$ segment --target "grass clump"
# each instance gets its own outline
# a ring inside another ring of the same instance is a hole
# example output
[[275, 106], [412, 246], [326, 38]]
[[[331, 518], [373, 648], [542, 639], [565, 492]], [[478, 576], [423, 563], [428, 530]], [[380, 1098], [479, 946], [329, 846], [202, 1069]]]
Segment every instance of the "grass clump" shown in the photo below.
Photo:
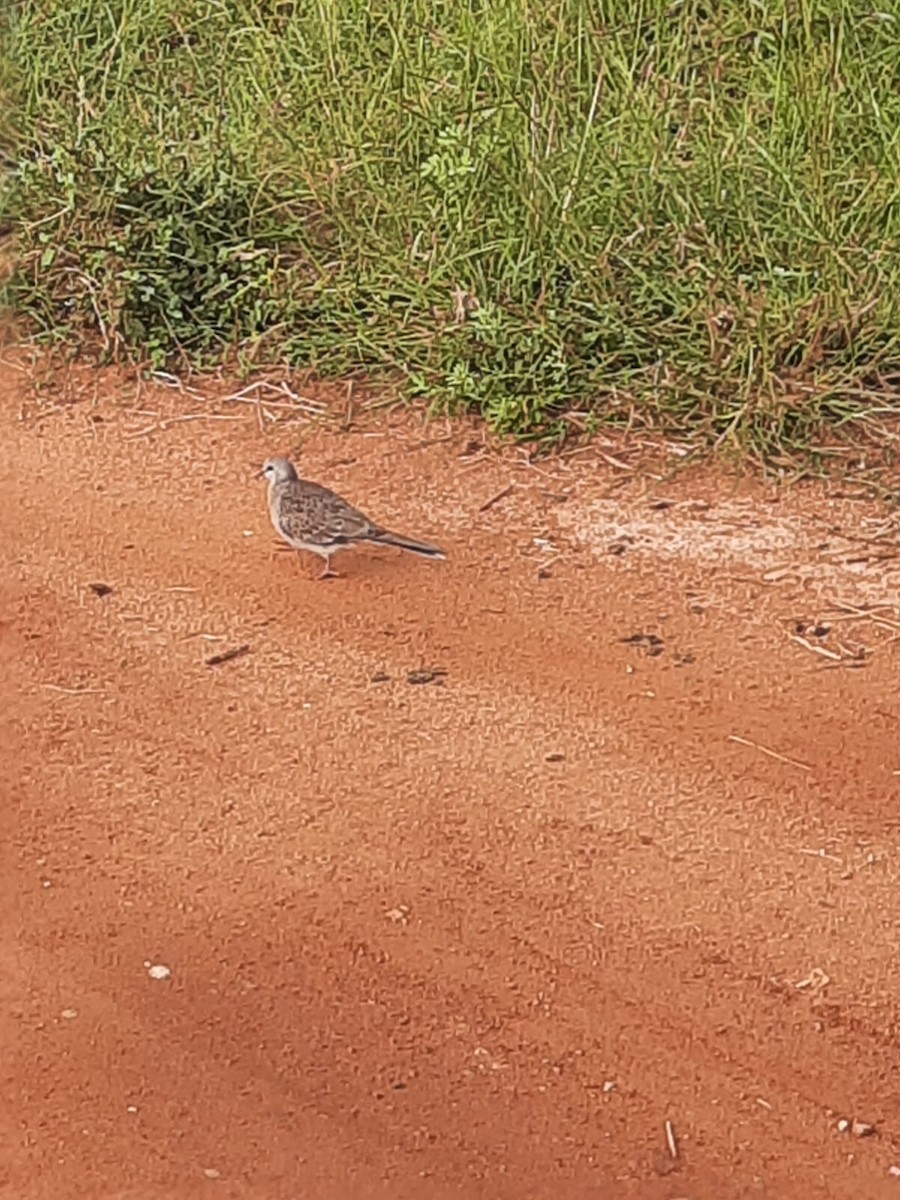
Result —
[[600, 0], [106, 0], [21, 0], [7, 13], [7, 59], [0, 82], [17, 100], [15, 152], [2, 196], [17, 226], [18, 267], [10, 288], [15, 305], [46, 335], [70, 341], [98, 333], [107, 355], [206, 364], [239, 354], [246, 364], [281, 360], [331, 375], [358, 368], [401, 372], [410, 390], [447, 406], [474, 407], [499, 429], [524, 436], [552, 436], [574, 412], [597, 424], [644, 420], [670, 432], [727, 440], [764, 452], [816, 443], [834, 426], [892, 415], [891, 386], [898, 375], [900, 6], [847, 0], [722, 1]]

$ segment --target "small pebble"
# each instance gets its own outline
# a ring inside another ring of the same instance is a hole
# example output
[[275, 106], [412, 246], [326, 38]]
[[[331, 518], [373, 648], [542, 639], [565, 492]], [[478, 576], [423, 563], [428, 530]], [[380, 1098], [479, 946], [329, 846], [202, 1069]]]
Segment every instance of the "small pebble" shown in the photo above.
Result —
[[900, 1178], [900, 1166], [893, 1165], [888, 1168], [888, 1174], [896, 1178]]
[[204, 1176], [209, 1179], [220, 1179], [220, 1173], [217, 1169], [213, 1168], [206, 1168], [203, 1172]]
[[861, 1138], [874, 1135], [875, 1131], [875, 1127], [870, 1123], [854, 1120], [851, 1127], [851, 1131], [854, 1136]]
[[135, 1105], [128, 1105], [126, 1111], [131, 1114], [135, 1114], [138, 1110]]
[[161, 964], [154, 964], [147, 967], [149, 976], [156, 980], [165, 980], [171, 977], [172, 972], [170, 968]]
[[68, 1008], [61, 1011], [61, 1016], [63, 1019], [70, 1020], [75, 1019], [78, 1014], [76, 1009]]

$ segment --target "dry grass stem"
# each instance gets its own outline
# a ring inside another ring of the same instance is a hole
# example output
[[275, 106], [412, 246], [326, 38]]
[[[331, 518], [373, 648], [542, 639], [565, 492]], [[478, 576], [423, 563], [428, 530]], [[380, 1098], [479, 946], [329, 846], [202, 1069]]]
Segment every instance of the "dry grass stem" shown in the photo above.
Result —
[[727, 736], [726, 740], [755, 749], [767, 756], [786, 764], [805, 771], [813, 770], [810, 765], [781, 754], [754, 741], [734, 734]]

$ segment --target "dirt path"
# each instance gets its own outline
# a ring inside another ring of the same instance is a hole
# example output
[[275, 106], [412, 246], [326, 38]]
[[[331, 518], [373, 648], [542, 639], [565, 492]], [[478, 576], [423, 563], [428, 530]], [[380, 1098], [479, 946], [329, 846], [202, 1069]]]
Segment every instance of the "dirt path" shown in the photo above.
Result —
[[[177, 405], [170, 393], [144, 396], [140, 415], [110, 397], [66, 407], [24, 402], [9, 371], [0, 380], [0, 607], [4, 820], [2, 996], [6, 1108], [0, 1188], [4, 1200], [232, 1200], [538, 1200], [900, 1197], [900, 1086], [897, 1082], [900, 746], [895, 627], [829, 609], [830, 602], [897, 602], [880, 616], [898, 623], [900, 573], [876, 509], [803, 490], [776, 503], [768, 490], [698, 478], [612, 490], [618, 471], [588, 455], [531, 471], [516, 456], [473, 453], [471, 431], [405, 422], [307, 438], [304, 465], [390, 525], [448, 545], [446, 565], [374, 550], [336, 560], [346, 578], [317, 583], [317, 565], [275, 551], [254, 469], [268, 453], [294, 450], [298, 431], [256, 426], [252, 412], [158, 426]], [[800, 635], [839, 658], [864, 643], [872, 658], [856, 670], [790, 639], [816, 621], [832, 628]], [[839, 1132], [842, 1117], [874, 1124], [874, 1137]], [[215, 667], [209, 657], [247, 644], [249, 653]], [[677, 1159], [666, 1150], [666, 1121], [677, 1139]], [[409, 671], [446, 672], [417, 685]]]

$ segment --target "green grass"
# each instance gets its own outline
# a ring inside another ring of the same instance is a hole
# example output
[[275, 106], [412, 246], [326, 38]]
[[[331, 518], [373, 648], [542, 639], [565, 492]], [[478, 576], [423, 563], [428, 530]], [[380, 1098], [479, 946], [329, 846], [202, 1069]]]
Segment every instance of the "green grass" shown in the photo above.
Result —
[[0, 88], [16, 96], [15, 164], [0, 193], [18, 228], [19, 259], [10, 299], [42, 335], [72, 345], [99, 338], [105, 354], [159, 364], [303, 364], [326, 376], [361, 369], [402, 375], [408, 390], [448, 407], [476, 408], [495, 428], [523, 436], [554, 437], [576, 413], [590, 426], [647, 423], [663, 431], [770, 454], [816, 443], [846, 427], [875, 431], [895, 414], [890, 385], [900, 379], [900, 3], [829, 0], [656, 0], [51, 0], [22, 0], [10, 10]]

